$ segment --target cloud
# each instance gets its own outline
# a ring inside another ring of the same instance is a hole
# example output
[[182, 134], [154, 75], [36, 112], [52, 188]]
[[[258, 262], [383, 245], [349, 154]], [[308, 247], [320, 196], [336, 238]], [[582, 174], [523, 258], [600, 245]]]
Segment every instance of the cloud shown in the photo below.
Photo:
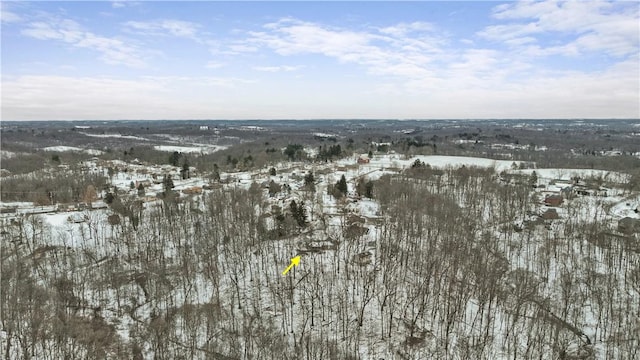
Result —
[[3, 8], [7, 5], [3, 4], [2, 5], [3, 9], [0, 9], [0, 21], [3, 23], [15, 23], [23, 21], [23, 18], [15, 13], [7, 10]]
[[159, 20], [143, 22], [139, 21], [129, 21], [124, 24], [126, 30], [140, 34], [154, 36], [169, 35], [179, 37], [196, 38], [197, 32], [200, 25], [192, 22], [168, 19]]
[[[354, 63], [366, 67], [371, 74], [407, 77], [405, 76], [424, 76], [429, 74], [429, 64], [433, 59], [435, 55], [443, 52], [444, 40], [432, 34], [424, 33], [431, 31], [432, 27], [423, 23], [403, 24], [369, 32], [327, 27], [320, 24], [287, 18], [264, 26], [265, 31], [250, 32], [250, 38], [246, 40], [247, 44], [260, 47], [266, 47], [281, 55], [286, 56], [302, 54], [319, 54], [336, 59], [343, 63]], [[412, 33], [412, 38], [406, 35]]]
[[[265, 118], [398, 117], [402, 118], [617, 117], [640, 117], [639, 63], [637, 30], [637, 4], [599, 3], [559, 3], [543, 1], [532, 3], [509, 3], [493, 8], [493, 25], [456, 39], [433, 24], [417, 22], [354, 27], [338, 26], [289, 18], [266, 24], [254, 31], [234, 30], [228, 38], [207, 39], [206, 25], [170, 19], [126, 22], [123, 29], [131, 33], [192, 39], [215, 56], [200, 62], [205, 68], [216, 69], [227, 65], [229, 73], [240, 67], [262, 72], [303, 74], [301, 66], [270, 64], [296, 64], [323, 58], [332, 60], [321, 64], [326, 74], [305, 74], [310, 81], [298, 81], [292, 76], [260, 76], [260, 82], [239, 77], [135, 76], [129, 79], [92, 77], [27, 76], [3, 78], [3, 118], [14, 119], [98, 119]], [[149, 51], [117, 37], [105, 37], [88, 31], [72, 20], [40, 16], [37, 21], [26, 22], [22, 33], [26, 36], [96, 51], [106, 63], [142, 66]], [[581, 67], [581, 58], [564, 58], [539, 61], [541, 56], [580, 56], [588, 52], [603, 55], [600, 62]], [[500, 43], [487, 48], [487, 39]], [[277, 86], [266, 81], [278, 78]], [[164, 74], [174, 74], [176, 69], [168, 69]]]
[[423, 22], [414, 22], [410, 23], [401, 23], [396, 25], [383, 28], [379, 29], [380, 33], [386, 34], [398, 37], [399, 36], [404, 36], [410, 33], [415, 32], [433, 31], [436, 28], [431, 23]]
[[126, 1], [112, 1], [111, 4], [112, 8], [117, 9], [134, 6], [138, 6], [140, 3], [137, 1], [128, 1], [124, 0]]
[[289, 66], [286, 65], [282, 66], [255, 66], [251, 69], [258, 71], [267, 72], [290, 72], [298, 70], [302, 68], [302, 66]]
[[72, 120], [89, 119], [160, 119], [211, 118], [221, 114], [219, 109], [225, 109], [226, 98], [221, 90], [255, 83], [250, 80], [238, 78], [204, 77], [141, 77], [133, 79], [122, 79], [102, 77], [32, 76], [3, 78], [2, 105], [3, 119], [24, 120], [51, 119], [68, 119]]
[[224, 65], [226, 64], [213, 61], [209, 61], [205, 66], [205, 68], [211, 69], [215, 69], [220, 68], [226, 66]]
[[[498, 5], [493, 10], [493, 17], [499, 20], [513, 21], [508, 24], [490, 25], [477, 34], [487, 39], [503, 42], [512, 47], [524, 47], [532, 56], [562, 55], [573, 56], [585, 53], [603, 51], [615, 57], [624, 57], [638, 52], [640, 35], [639, 18], [640, 5], [636, 2], [571, 1], [561, 2], [548, 0], [540, 2], [525, 1]], [[543, 44], [550, 33], [559, 33], [572, 39], [560, 45], [547, 46]]]
[[256, 52], [258, 51], [258, 47], [249, 45], [247, 44], [243, 44], [235, 43], [237, 44], [233, 44], [229, 45], [229, 49], [230, 50], [221, 52], [226, 55], [235, 55], [243, 53], [251, 53]]
[[76, 47], [89, 49], [101, 53], [101, 59], [106, 63], [114, 65], [123, 65], [131, 67], [144, 67], [145, 63], [142, 58], [141, 52], [137, 47], [127, 44], [122, 40], [115, 38], [104, 37], [84, 30], [79, 24], [72, 20], [66, 19], [50, 19], [52, 20], [33, 22], [29, 23], [26, 28], [21, 31], [23, 35], [41, 40], [51, 40], [60, 41]]

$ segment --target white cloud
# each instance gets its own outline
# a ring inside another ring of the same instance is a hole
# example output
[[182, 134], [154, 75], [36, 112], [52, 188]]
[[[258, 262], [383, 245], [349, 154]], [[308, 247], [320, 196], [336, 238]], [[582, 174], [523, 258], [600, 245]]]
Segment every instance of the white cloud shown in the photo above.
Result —
[[116, 65], [123, 65], [131, 67], [143, 67], [145, 64], [138, 48], [127, 44], [122, 40], [114, 38], [105, 37], [83, 30], [79, 24], [72, 20], [66, 19], [54, 19], [47, 22], [42, 21], [29, 23], [26, 28], [21, 31], [23, 35], [42, 40], [54, 40], [61, 41], [76, 47], [89, 49], [101, 53], [101, 59], [106, 63]]
[[[205, 77], [144, 77], [133, 79], [118, 79], [99, 77], [29, 76], [3, 78], [2, 105], [3, 119], [25, 120], [44, 119], [68, 119], [72, 120], [87, 119], [160, 119], [209, 118], [226, 115], [228, 100], [220, 91], [221, 87], [228, 89], [254, 83], [250, 80], [235, 78]], [[231, 112], [238, 109], [228, 106]]]
[[255, 66], [251, 69], [257, 70], [255, 71], [270, 72], [290, 72], [298, 70], [302, 68], [302, 66], [289, 66], [285, 65], [283, 66]]
[[157, 36], [162, 35], [170, 35], [178, 37], [196, 38], [197, 32], [200, 26], [196, 23], [185, 21], [169, 19], [162, 20], [159, 20], [143, 22], [139, 21], [130, 21], [125, 23], [124, 25], [127, 30], [133, 32], [140, 34]]
[[233, 45], [229, 45], [229, 51], [225, 51], [222, 53], [229, 55], [236, 55], [242, 53], [252, 53], [258, 51], [258, 49], [256, 46], [252, 46], [247, 44], [231, 44]]
[[[320, 24], [305, 22], [294, 19], [283, 19], [277, 22], [264, 25], [265, 31], [250, 33], [251, 37], [247, 40], [248, 44], [270, 48], [278, 54], [285, 56], [300, 54], [319, 54], [336, 59], [344, 63], [354, 63], [365, 66], [371, 74], [398, 76], [425, 76], [430, 74], [429, 65], [435, 55], [443, 53], [442, 45], [445, 41], [432, 34], [425, 35], [424, 31], [430, 31], [432, 27], [422, 23], [403, 24], [393, 27], [389, 27], [377, 32], [358, 31], [327, 27]], [[405, 36], [408, 32], [412, 33], [413, 37]]]
[[[496, 24], [484, 29], [479, 35], [506, 45], [494, 48], [483, 47], [483, 39], [453, 39], [429, 23], [402, 23], [384, 27], [346, 28], [288, 18], [267, 24], [257, 32], [233, 32], [232, 38], [206, 39], [206, 28], [198, 24], [176, 20], [126, 22], [124, 29], [139, 34], [191, 38], [215, 55], [201, 62], [205, 68], [214, 69], [234, 64], [261, 72], [303, 74], [308, 81], [295, 80], [293, 76], [261, 76], [261, 82], [237, 77], [202, 77], [156, 76], [125, 79], [28, 76], [3, 79], [2, 105], [3, 119], [86, 119], [276, 118], [385, 117], [415, 118], [604, 117], [640, 117], [638, 37], [631, 30], [638, 31], [637, 15], [627, 9], [637, 5], [538, 2], [534, 3], [510, 3], [493, 8]], [[56, 41], [75, 47], [96, 50], [107, 63], [142, 66], [144, 51], [120, 38], [102, 36], [89, 32], [72, 20], [43, 18], [27, 25], [22, 34], [38, 39]], [[610, 57], [584, 71], [576, 60], [586, 51], [612, 56], [618, 63], [611, 63]], [[304, 66], [270, 65], [303, 63], [297, 56], [304, 56], [304, 61], [314, 56], [333, 59], [335, 64], [320, 63], [306, 68], [322, 69], [323, 73], [303, 73]], [[539, 62], [537, 56], [577, 56], [564, 60], [563, 67], [574, 70], [554, 70], [554, 62]], [[220, 54], [244, 56], [237, 64]], [[248, 39], [238, 40], [239, 34], [248, 34]], [[278, 77], [278, 84], [265, 82]], [[273, 59], [276, 54], [289, 59]], [[362, 73], [350, 70], [362, 68]]]
[[[640, 30], [639, 4], [634, 2], [570, 1], [562, 2], [549, 0], [540, 2], [524, 1], [500, 5], [494, 8], [493, 15], [496, 19], [515, 21], [505, 25], [491, 25], [477, 34], [488, 39], [504, 42], [511, 46], [519, 47], [529, 43], [531, 55], [551, 55], [556, 54], [573, 56], [587, 52], [605, 51], [610, 55], [622, 57], [637, 53], [639, 48]], [[549, 33], [561, 33], [573, 38], [564, 44], [545, 47], [542, 43]]]
[[136, 6], [140, 5], [140, 2], [136, 1], [130, 1], [126, 0], [124, 1], [112, 1], [111, 4], [112, 8], [117, 9], [134, 6]]
[[215, 69], [220, 68], [226, 66], [224, 65], [226, 64], [213, 61], [209, 61], [205, 66], [206, 68], [211, 69]]
[[0, 21], [3, 23], [14, 23], [23, 21], [22, 17], [12, 12], [5, 9], [3, 8], [5, 7], [4, 3], [0, 6], [4, 7], [0, 10]]
[[432, 24], [425, 22], [413, 22], [411, 23], [401, 23], [396, 25], [383, 28], [379, 29], [381, 33], [390, 35], [395, 36], [404, 36], [410, 33], [418, 31], [421, 32], [432, 31], [436, 28]]

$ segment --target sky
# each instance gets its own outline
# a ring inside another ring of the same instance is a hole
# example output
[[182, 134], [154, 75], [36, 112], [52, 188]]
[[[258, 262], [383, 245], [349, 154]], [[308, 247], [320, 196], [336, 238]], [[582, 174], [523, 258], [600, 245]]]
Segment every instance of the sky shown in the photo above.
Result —
[[241, 2], [132, 2], [15, 2], [1, 1], [1, 120], [83, 120], [222, 119], [415, 119], [640, 118], [640, 2], [559, 1], [513, 2]]

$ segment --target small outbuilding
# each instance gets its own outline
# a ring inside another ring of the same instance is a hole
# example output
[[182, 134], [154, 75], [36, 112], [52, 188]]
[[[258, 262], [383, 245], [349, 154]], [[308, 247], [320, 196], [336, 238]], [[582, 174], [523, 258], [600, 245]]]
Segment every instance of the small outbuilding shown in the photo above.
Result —
[[559, 206], [562, 204], [564, 199], [562, 195], [548, 195], [550, 196], [546, 196], [544, 200], [545, 205], [550, 206]]

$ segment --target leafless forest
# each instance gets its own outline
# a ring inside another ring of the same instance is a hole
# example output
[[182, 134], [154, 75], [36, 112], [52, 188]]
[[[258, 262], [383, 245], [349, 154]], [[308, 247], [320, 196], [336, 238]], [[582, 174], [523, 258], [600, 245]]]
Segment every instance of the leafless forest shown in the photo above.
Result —
[[[640, 169], [639, 123], [631, 121], [578, 128], [571, 122], [513, 127], [511, 123], [332, 123], [313, 122], [290, 131], [287, 124], [244, 129], [225, 124], [212, 126], [194, 125], [192, 133], [179, 134], [181, 146], [221, 146], [212, 153], [159, 150], [165, 144], [157, 134], [177, 134], [155, 123], [95, 126], [80, 131], [136, 137], [145, 141], [115, 137], [100, 145], [71, 125], [2, 124], [1, 304], [0, 357], [7, 359], [586, 359], [632, 359], [640, 357]], [[63, 145], [100, 151], [96, 153], [41, 149]], [[282, 273], [296, 254], [301, 256], [300, 264], [283, 277]]]

